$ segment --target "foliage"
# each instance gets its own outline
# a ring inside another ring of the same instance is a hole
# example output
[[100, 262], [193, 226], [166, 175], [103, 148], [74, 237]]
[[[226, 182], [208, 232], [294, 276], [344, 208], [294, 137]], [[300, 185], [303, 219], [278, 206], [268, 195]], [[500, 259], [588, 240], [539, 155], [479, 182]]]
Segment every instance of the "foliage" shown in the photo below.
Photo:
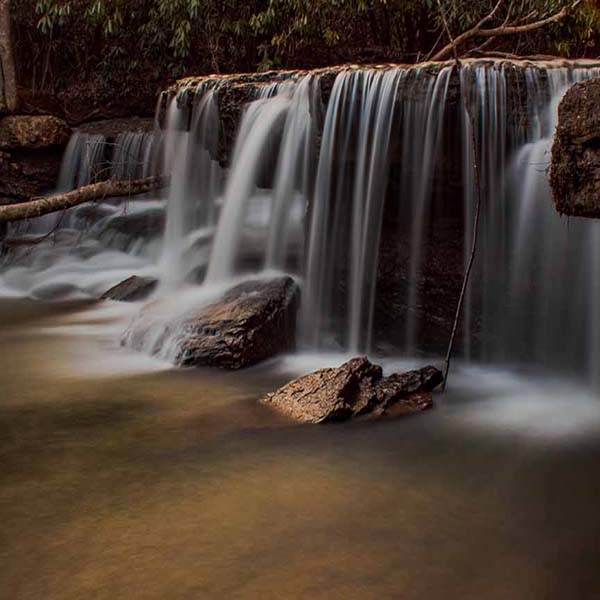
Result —
[[[365, 61], [386, 60], [414, 61], [426, 57], [435, 46], [446, 42], [438, 0], [13, 0], [13, 10], [18, 42], [19, 65], [27, 65], [32, 89], [61, 89], [73, 81], [99, 79], [107, 85], [133, 79], [159, 80], [176, 77], [188, 72], [251, 70], [283, 66], [315, 66], [345, 60]], [[597, 0], [583, 0], [566, 20], [537, 32], [495, 42], [491, 49], [523, 53], [553, 53], [576, 56], [599, 51], [600, 13]], [[452, 34], [457, 35], [491, 12], [497, 0], [440, 0]], [[496, 26], [509, 16], [513, 20], [539, 19], [555, 13], [566, 4], [566, 0], [505, 0], [493, 20]]]

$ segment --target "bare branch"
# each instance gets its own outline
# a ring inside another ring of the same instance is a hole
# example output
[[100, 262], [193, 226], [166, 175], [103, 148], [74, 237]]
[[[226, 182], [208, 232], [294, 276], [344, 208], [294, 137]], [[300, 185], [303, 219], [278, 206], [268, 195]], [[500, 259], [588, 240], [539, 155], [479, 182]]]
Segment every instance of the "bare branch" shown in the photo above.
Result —
[[558, 12], [550, 16], [536, 21], [520, 24], [521, 19], [517, 19], [516, 24], [509, 25], [507, 20], [511, 12], [511, 7], [509, 7], [508, 17], [503, 24], [497, 27], [485, 28], [483, 27], [492, 20], [498, 11], [503, 0], [499, 0], [495, 7], [491, 12], [472, 28], [464, 32], [455, 38], [437, 53], [432, 59], [435, 61], [444, 60], [459, 46], [472, 38], [479, 37], [491, 38], [502, 36], [514, 35], [528, 32], [536, 30], [553, 23], [563, 20], [581, 1], [577, 1], [569, 7], [564, 7]]
[[139, 180], [111, 180], [84, 186], [69, 192], [45, 197], [38, 197], [23, 203], [0, 206], [0, 223], [13, 222], [37, 217], [67, 209], [86, 202], [110, 198], [121, 197], [125, 198], [164, 188], [168, 185], [168, 178], [162, 177], [151, 177]]

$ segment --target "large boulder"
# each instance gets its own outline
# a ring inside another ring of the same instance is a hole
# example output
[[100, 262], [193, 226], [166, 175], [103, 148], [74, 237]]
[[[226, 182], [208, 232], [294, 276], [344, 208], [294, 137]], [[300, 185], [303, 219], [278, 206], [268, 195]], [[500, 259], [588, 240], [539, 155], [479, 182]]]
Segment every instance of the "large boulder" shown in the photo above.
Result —
[[48, 115], [38, 116], [17, 115], [0, 118], [0, 148], [11, 150], [30, 149], [40, 150], [55, 147], [64, 147], [68, 142], [71, 132], [70, 128], [65, 121], [57, 117]]
[[166, 356], [176, 364], [184, 366], [215, 366], [230, 369], [238, 369], [253, 365], [280, 353], [292, 350], [295, 346], [296, 336], [296, 321], [300, 296], [299, 287], [291, 277], [280, 277], [275, 279], [247, 281], [228, 290], [221, 299], [206, 307], [189, 311], [182, 317], [159, 323], [151, 314], [161, 313], [161, 306], [148, 306], [137, 321], [125, 335], [124, 342], [135, 348], [159, 355]]
[[556, 208], [559, 213], [567, 215], [600, 218], [600, 79], [592, 79], [575, 85], [568, 90], [559, 107], [559, 121], [552, 149], [550, 180]]
[[211, 305], [185, 324], [183, 328], [185, 341], [181, 345], [178, 363], [188, 366], [209, 365], [237, 369], [255, 364], [280, 353], [292, 350], [295, 346], [297, 313], [300, 293], [297, 285], [290, 277], [283, 277], [264, 282], [260, 280], [246, 282], [229, 290], [221, 300]]
[[364, 415], [407, 414], [424, 411], [433, 405], [432, 392], [443, 380], [442, 372], [431, 366], [384, 378], [381, 367], [370, 363], [365, 357], [352, 359], [339, 367], [322, 369], [292, 381], [274, 393], [268, 395], [262, 400], [282, 413], [295, 420], [307, 423], [323, 423], [346, 420]]

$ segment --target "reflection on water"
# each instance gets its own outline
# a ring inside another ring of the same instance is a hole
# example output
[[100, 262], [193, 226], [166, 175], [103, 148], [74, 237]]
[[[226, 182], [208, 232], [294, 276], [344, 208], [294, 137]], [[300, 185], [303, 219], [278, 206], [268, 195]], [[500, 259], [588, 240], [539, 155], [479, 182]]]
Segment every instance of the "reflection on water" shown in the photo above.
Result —
[[538, 383], [514, 375], [463, 370], [435, 412], [403, 420], [321, 427], [292, 426], [255, 401], [295, 372], [314, 368], [314, 358], [287, 359], [238, 374], [207, 370], [175, 370], [146, 357], [135, 361], [114, 336], [131, 309], [78, 304], [49, 306], [5, 300], [0, 305], [0, 391], [0, 598], [285, 598], [548, 599], [595, 598], [600, 588], [600, 519], [596, 505], [600, 492], [600, 478], [595, 476], [600, 455], [600, 407], [568, 385]]

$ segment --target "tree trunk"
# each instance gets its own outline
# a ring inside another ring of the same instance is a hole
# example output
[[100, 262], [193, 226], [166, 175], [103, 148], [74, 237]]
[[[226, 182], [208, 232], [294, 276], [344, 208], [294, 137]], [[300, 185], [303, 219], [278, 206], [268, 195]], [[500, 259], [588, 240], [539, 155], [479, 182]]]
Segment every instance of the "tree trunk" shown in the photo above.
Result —
[[125, 180], [110, 180], [85, 186], [69, 192], [46, 197], [39, 197], [23, 203], [0, 206], [0, 224], [33, 218], [67, 209], [89, 201], [101, 200], [113, 197], [127, 197], [145, 193], [163, 188], [168, 184], [168, 179], [164, 177], [150, 177], [145, 179], [129, 181]]
[[11, 15], [10, 6], [10, 0], [0, 0], [0, 112], [3, 111], [13, 112], [17, 110], [18, 99], [15, 62], [12, 41]]

